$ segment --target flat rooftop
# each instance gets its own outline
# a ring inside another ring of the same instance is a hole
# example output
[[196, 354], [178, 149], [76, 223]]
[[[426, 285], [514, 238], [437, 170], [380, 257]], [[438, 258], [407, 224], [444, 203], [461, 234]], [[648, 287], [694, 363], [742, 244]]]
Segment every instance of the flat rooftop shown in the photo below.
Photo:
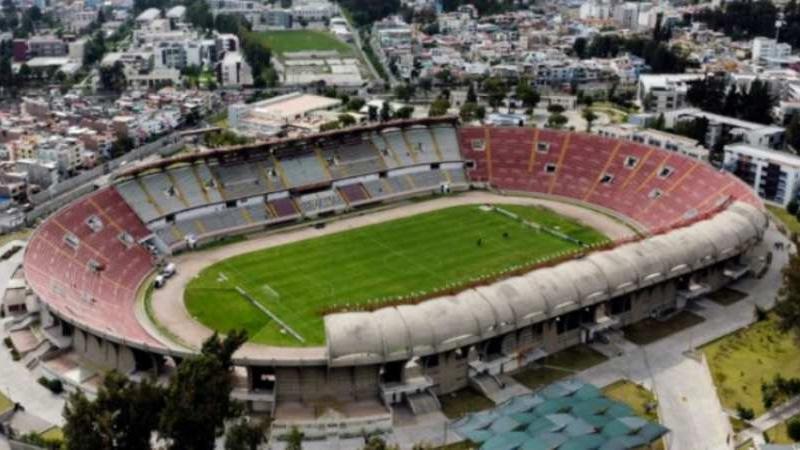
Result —
[[341, 100], [327, 97], [308, 94], [293, 93], [265, 100], [254, 105], [252, 113], [256, 115], [270, 117], [278, 119], [289, 119], [304, 115], [313, 111], [334, 107], [341, 104]]

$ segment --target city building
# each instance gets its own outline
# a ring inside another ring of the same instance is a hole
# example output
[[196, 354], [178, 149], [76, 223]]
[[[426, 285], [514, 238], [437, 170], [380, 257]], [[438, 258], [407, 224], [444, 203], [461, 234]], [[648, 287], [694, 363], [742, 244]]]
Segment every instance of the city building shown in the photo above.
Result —
[[623, 139], [675, 152], [698, 160], [708, 161], [709, 157], [709, 150], [701, 145], [693, 139], [680, 135], [663, 131], [646, 128], [642, 128], [631, 124], [611, 124], [597, 127], [594, 132], [600, 135], [616, 139]]
[[664, 113], [666, 127], [673, 128], [677, 122], [700, 119], [708, 119], [708, 130], [705, 143], [708, 148], [712, 148], [726, 136], [732, 139], [738, 139], [750, 145], [776, 149], [783, 149], [785, 137], [785, 127], [750, 122], [735, 118], [711, 113], [695, 108], [684, 108]]
[[800, 189], [800, 156], [763, 147], [747, 144], [738, 143], [725, 145], [723, 168], [732, 173], [751, 187], [763, 200], [784, 206], [797, 197], [798, 189]]
[[776, 60], [782, 60], [791, 56], [792, 49], [790, 44], [783, 43], [779, 43], [774, 39], [763, 37], [755, 37], [752, 42], [752, 64], [769, 66], [775, 63]]
[[702, 74], [645, 74], [639, 76], [637, 92], [637, 99], [645, 111], [658, 113], [681, 108], [687, 106], [686, 96], [691, 82], [697, 81], [702, 79], [706, 76]]

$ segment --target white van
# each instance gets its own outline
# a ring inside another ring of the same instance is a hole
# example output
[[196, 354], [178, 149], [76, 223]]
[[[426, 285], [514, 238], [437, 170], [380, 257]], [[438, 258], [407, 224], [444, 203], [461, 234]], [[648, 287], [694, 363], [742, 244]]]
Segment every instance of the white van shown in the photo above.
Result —
[[169, 278], [173, 276], [176, 272], [176, 265], [173, 263], [169, 263], [161, 270], [161, 275], [166, 276], [164, 277]]

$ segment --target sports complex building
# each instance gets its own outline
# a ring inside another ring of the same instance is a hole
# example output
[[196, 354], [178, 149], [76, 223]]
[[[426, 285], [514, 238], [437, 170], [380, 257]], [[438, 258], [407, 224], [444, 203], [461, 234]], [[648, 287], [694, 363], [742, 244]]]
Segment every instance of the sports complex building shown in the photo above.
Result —
[[[437, 396], [470, 386], [489, 391], [499, 375], [517, 370], [545, 356], [645, 318], [670, 314], [695, 299], [753, 272], [756, 263], [750, 251], [761, 241], [768, 222], [762, 203], [743, 182], [702, 162], [665, 150], [589, 134], [530, 128], [461, 127], [453, 117], [387, 123], [176, 157], [119, 172], [113, 182], [63, 207], [37, 227], [26, 248], [23, 265], [25, 279], [40, 303], [40, 322], [57, 351], [41, 353], [43, 359], [76, 355], [93, 366], [119, 370], [134, 377], [167, 373], [198, 346], [186, 330], [209, 330], [186, 313], [160, 321], [146, 301], [155, 271], [175, 254], [187, 261], [213, 250], [191, 251], [186, 247], [233, 235], [257, 233], [265, 239], [303, 228], [406, 207], [414, 197], [458, 195], [460, 191], [483, 191], [501, 198], [530, 198], [565, 204], [623, 225], [631, 235], [591, 246], [551, 229], [543, 231], [571, 241], [577, 250], [513, 266], [506, 271], [436, 291], [420, 292], [382, 302], [332, 308], [321, 318], [323, 340], [305, 342], [293, 323], [248, 289], [236, 290], [276, 324], [283, 342], [299, 339], [295, 344], [248, 343], [235, 356], [239, 385], [234, 394], [253, 410], [273, 413], [278, 430], [282, 423], [313, 422], [316, 404], [335, 401], [344, 421], [356, 430], [391, 426], [392, 409], [401, 406], [419, 414], [439, 408]], [[179, 293], [185, 289], [176, 279], [169, 281]], [[163, 302], [155, 291], [153, 303]]]

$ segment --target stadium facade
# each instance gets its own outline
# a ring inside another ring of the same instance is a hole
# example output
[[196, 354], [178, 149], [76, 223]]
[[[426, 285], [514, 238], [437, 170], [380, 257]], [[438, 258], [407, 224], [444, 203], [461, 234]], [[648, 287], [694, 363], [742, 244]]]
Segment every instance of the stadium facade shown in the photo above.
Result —
[[176, 157], [118, 173], [112, 184], [72, 202], [44, 221], [30, 238], [23, 263], [26, 280], [41, 303], [41, 324], [61, 351], [71, 351], [95, 365], [135, 376], [163, 373], [170, 364], [179, 364], [191, 351], [152, 332], [138, 302], [143, 288], [166, 255], [185, 249], [187, 242], [212, 240], [230, 234], [260, 231], [418, 196], [468, 189], [489, 189], [514, 195], [536, 196], [582, 205], [625, 221], [642, 236], [574, 258], [414, 304], [388, 306], [371, 311], [331, 313], [325, 317], [326, 346], [294, 349], [250, 345], [235, 356], [242, 383], [235, 393], [254, 410], [271, 412], [281, 422], [314, 421], [314, 403], [334, 399], [350, 425], [364, 429], [391, 425], [391, 408], [402, 403], [418, 414], [439, 408], [437, 396], [471, 385], [485, 392], [497, 388], [500, 374], [511, 372], [544, 356], [646, 318], [672, 313], [693, 300], [754, 271], [752, 250], [761, 240], [769, 221], [759, 200], [744, 183], [701, 162], [664, 150], [589, 134], [530, 128], [459, 127], [452, 117], [389, 123]]

